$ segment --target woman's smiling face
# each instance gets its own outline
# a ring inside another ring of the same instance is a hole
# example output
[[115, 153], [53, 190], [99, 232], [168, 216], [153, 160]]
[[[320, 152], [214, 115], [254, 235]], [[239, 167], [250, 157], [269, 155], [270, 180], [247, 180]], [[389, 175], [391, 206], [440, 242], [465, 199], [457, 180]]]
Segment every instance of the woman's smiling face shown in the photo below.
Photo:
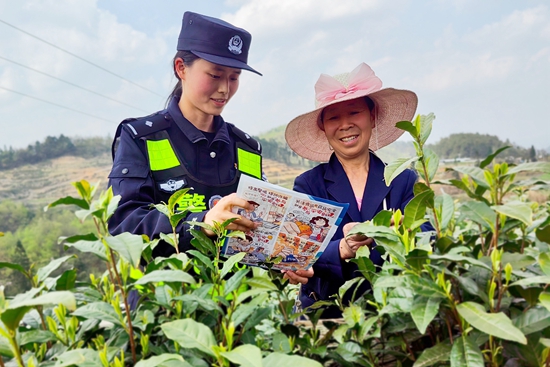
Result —
[[182, 80], [183, 96], [183, 105], [187, 111], [183, 111], [186, 118], [185, 112], [193, 115], [197, 113], [208, 115], [220, 115], [226, 105], [238, 89], [241, 70], [218, 65], [199, 58], [191, 66], [186, 66], [181, 63], [176, 64], [180, 67], [178, 74]]
[[322, 125], [329, 143], [339, 158], [348, 159], [352, 159], [364, 154], [368, 156], [369, 143], [372, 131], [375, 125], [373, 114], [370, 110], [364, 98], [358, 98], [351, 100], [342, 102], [326, 107], [322, 113]]

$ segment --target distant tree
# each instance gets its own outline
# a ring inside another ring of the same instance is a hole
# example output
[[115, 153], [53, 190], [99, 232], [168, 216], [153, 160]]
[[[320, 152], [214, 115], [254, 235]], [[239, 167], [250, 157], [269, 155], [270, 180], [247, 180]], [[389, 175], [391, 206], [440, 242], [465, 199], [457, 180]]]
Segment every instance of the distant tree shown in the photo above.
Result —
[[28, 208], [21, 204], [8, 200], [4, 201], [0, 202], [0, 231], [5, 232], [15, 232], [18, 228], [26, 226], [32, 219], [33, 214]]
[[504, 143], [496, 136], [486, 134], [472, 133], [461, 133], [457, 134], [451, 134], [450, 136], [443, 138], [438, 142], [429, 146], [442, 158], [474, 158], [478, 159], [483, 158], [500, 148], [507, 146], [512, 147], [506, 151], [505, 156], [515, 158], [522, 158], [527, 159], [528, 150], [514, 145], [507, 139]]
[[[12, 270], [8, 275], [9, 280], [10, 278], [10, 283], [6, 289], [7, 295], [14, 295], [18, 293], [23, 293], [31, 288], [30, 282], [27, 277], [18, 271]], [[9, 262], [21, 265], [25, 270], [29, 269], [31, 263], [28, 257], [25, 249], [21, 242], [22, 241], [17, 241], [15, 247], [9, 255]]]
[[536, 162], [537, 160], [537, 156], [536, 151], [533, 145], [532, 145], [529, 152], [529, 160], [532, 162]]

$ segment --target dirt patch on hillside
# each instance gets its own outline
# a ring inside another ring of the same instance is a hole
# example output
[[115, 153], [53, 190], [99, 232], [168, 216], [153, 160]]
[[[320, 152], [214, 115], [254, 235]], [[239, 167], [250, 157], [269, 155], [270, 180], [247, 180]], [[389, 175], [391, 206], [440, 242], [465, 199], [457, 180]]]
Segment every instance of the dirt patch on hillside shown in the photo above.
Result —
[[[109, 153], [100, 156], [91, 158], [73, 157], [62, 157], [33, 165], [25, 165], [18, 168], [0, 172], [0, 200], [11, 200], [24, 203], [30, 206], [44, 206], [60, 198], [67, 196], [76, 196], [76, 191], [71, 183], [76, 181], [85, 180], [94, 185], [99, 183], [100, 187], [106, 188], [112, 162]], [[276, 161], [263, 159], [264, 170], [270, 182], [289, 188], [293, 185], [294, 178], [306, 169], [298, 167], [291, 167]]]

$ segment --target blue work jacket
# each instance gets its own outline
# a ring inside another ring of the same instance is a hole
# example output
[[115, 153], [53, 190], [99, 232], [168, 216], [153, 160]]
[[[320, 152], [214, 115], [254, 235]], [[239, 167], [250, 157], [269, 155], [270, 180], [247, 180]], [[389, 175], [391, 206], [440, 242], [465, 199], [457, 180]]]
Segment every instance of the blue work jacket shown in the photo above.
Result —
[[[170, 193], [162, 192], [154, 181], [150, 169], [144, 140], [132, 137], [132, 127], [123, 125], [114, 155], [113, 168], [109, 175], [109, 182], [114, 194], [122, 197], [118, 208], [109, 222], [109, 232], [114, 235], [124, 232], [139, 234], [145, 234], [151, 238], [159, 238], [160, 233], [171, 234], [172, 230], [167, 217], [149, 205], [153, 203], [168, 202]], [[221, 116], [214, 117], [215, 134], [204, 133], [198, 129], [182, 115], [178, 105], [178, 99], [174, 98], [169, 104], [166, 110], [160, 111], [154, 115], [163, 115], [170, 123], [170, 127], [166, 129], [174, 148], [178, 150], [184, 158], [183, 163], [188, 172], [198, 179], [216, 185], [224, 184], [233, 181], [237, 172], [235, 157], [235, 145], [236, 137]], [[177, 228], [180, 237], [179, 246], [181, 252], [192, 248], [190, 241], [192, 237], [188, 230], [190, 226], [181, 222]], [[162, 241], [154, 250], [154, 256], [168, 256], [176, 251], [173, 247]], [[184, 221], [203, 221], [207, 211], [189, 213]]]

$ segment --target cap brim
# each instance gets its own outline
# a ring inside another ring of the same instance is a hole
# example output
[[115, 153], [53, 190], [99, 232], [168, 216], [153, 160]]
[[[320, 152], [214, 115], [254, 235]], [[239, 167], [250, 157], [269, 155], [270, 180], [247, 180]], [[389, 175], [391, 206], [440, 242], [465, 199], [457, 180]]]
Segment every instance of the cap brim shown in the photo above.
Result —
[[223, 66], [241, 69], [247, 70], [255, 73], [261, 76], [263, 75], [252, 68], [245, 63], [234, 59], [215, 55], [210, 54], [196, 51], [190, 51], [195, 55], [207, 61]]

